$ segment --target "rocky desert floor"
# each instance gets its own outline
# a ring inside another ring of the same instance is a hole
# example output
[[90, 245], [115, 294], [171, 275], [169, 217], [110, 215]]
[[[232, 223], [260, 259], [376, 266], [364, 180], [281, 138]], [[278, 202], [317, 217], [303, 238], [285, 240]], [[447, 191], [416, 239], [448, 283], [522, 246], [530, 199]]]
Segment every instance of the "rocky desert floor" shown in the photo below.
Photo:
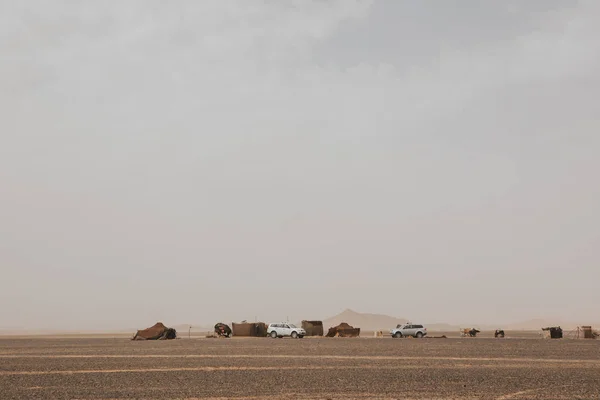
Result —
[[193, 339], [152, 342], [133, 342], [123, 338], [41, 338], [0, 338], [0, 399], [7, 399], [267, 399], [596, 399], [600, 399], [600, 340], [569, 340], [466, 338], [430, 339], [352, 338], [269, 339], [265, 338]]

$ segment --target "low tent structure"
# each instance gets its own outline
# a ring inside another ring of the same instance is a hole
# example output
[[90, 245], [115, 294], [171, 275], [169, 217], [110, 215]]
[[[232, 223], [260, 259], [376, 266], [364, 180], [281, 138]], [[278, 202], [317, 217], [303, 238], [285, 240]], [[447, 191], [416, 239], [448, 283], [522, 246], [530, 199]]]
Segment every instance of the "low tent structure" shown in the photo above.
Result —
[[241, 323], [232, 323], [232, 336], [249, 337], [267, 337], [267, 326], [264, 322], [260, 322], [252, 323], [243, 322]]
[[494, 335], [496, 339], [497, 338], [503, 338], [505, 337], [505, 333], [504, 330], [500, 329], [498, 330], [496, 330]]
[[223, 323], [217, 323], [214, 327], [214, 331], [217, 336], [220, 337], [224, 337], [228, 338], [232, 336], [232, 332], [231, 328], [227, 325]]
[[599, 336], [598, 332], [595, 332], [592, 328], [592, 326], [582, 326], [581, 328], [583, 332], [583, 335], [584, 339], [595, 339]]
[[563, 338], [563, 331], [561, 327], [559, 326], [557, 327], [550, 327], [542, 328], [542, 331], [546, 331], [550, 333], [550, 338], [553, 339], [558, 339]]
[[160, 322], [158, 322], [153, 326], [144, 330], [138, 330], [132, 340], [168, 340], [177, 338], [176, 330], [172, 328], [169, 328]]
[[302, 328], [306, 331], [306, 336], [323, 336], [324, 334], [323, 323], [322, 321], [311, 321], [303, 320], [301, 324]]
[[360, 328], [355, 328], [344, 322], [343, 322], [337, 326], [329, 328], [329, 330], [326, 337], [360, 337]]

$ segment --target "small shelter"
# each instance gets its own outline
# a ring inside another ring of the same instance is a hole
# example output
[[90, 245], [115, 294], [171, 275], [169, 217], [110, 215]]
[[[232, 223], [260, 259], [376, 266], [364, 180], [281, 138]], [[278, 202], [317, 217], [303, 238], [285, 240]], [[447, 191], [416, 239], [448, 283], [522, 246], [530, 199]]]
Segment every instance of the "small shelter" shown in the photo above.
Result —
[[160, 322], [158, 322], [153, 326], [144, 330], [138, 330], [132, 340], [168, 340], [177, 338], [176, 330], [172, 328], [169, 328]]
[[550, 327], [542, 328], [542, 331], [548, 331], [550, 334], [550, 338], [553, 339], [558, 339], [563, 338], [563, 331], [561, 327], [559, 326], [557, 327]]
[[306, 336], [323, 336], [324, 334], [323, 323], [322, 321], [311, 321], [303, 320], [301, 324], [302, 328], [306, 331]]
[[592, 326], [582, 326], [581, 328], [583, 332], [583, 335], [584, 339], [596, 339], [598, 336], [598, 332], [595, 332], [592, 328]]
[[251, 323], [244, 322], [240, 323], [232, 323], [232, 336], [249, 337], [267, 337], [267, 325], [263, 322], [259, 322]]
[[343, 322], [337, 326], [329, 328], [329, 330], [326, 336], [329, 337], [360, 337], [360, 328], [355, 328], [344, 322]]
[[214, 331], [217, 336], [220, 337], [224, 337], [228, 338], [232, 336], [232, 332], [231, 328], [227, 325], [223, 323], [217, 323], [214, 327]]

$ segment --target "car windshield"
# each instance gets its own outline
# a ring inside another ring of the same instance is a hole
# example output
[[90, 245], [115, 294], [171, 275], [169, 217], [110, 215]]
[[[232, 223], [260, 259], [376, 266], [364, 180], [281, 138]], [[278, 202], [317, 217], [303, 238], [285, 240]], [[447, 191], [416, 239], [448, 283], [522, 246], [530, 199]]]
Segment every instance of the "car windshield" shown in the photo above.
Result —
[[288, 324], [290, 328], [296, 328], [296, 326], [292, 324]]

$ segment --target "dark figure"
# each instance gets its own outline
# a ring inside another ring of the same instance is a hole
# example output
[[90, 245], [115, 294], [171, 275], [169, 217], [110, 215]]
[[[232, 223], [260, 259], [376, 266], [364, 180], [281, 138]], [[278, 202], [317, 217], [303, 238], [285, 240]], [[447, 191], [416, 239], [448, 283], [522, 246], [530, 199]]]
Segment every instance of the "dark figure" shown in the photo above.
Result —
[[505, 337], [505, 333], [504, 330], [496, 330], [494, 335], [496, 339], [497, 338], [503, 338]]
[[550, 331], [550, 335], [551, 339], [558, 339], [563, 338], [563, 331], [560, 326], [556, 327], [550, 327], [544, 328], [541, 330], [546, 331]]
[[223, 323], [217, 323], [214, 328], [215, 333], [219, 336], [228, 338], [232, 336], [232, 332], [231, 328], [227, 325]]
[[563, 331], [560, 326], [552, 330], [551, 328], [551, 338], [557, 338], [555, 339], [562, 338], [563, 338]]
[[472, 328], [469, 332], [469, 336], [472, 337], [476, 337], [477, 333], [478, 333], [481, 331], [474, 328]]
[[172, 328], [168, 328], [161, 338], [158, 339], [161, 340], [170, 340], [175, 339], [177, 338], [177, 334], [176, 330]]

